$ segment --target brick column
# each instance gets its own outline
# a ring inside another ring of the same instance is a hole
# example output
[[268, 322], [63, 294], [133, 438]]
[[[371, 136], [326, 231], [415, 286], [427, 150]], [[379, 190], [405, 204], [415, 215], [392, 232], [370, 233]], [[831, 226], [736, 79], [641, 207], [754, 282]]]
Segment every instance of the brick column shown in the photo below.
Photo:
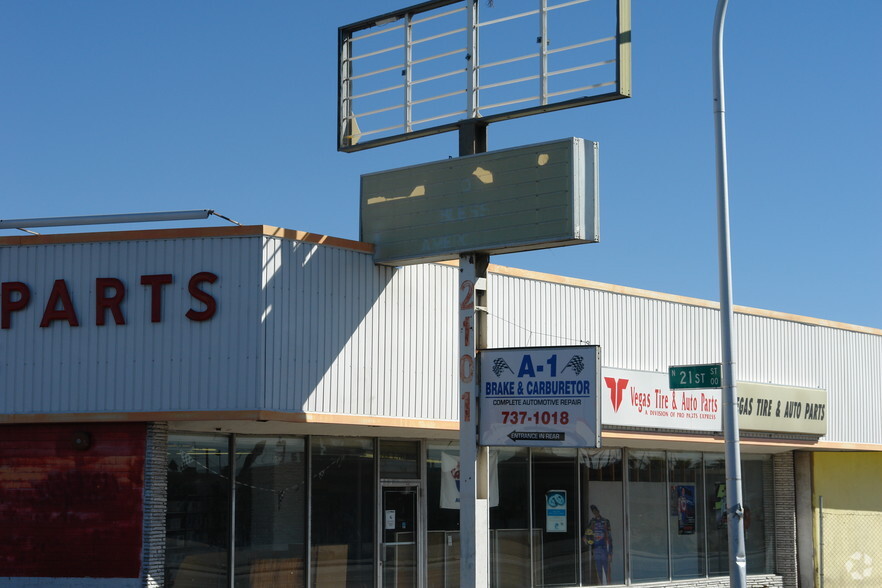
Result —
[[168, 424], [163, 422], [148, 423], [145, 461], [144, 484], [143, 546], [142, 565], [142, 585], [146, 588], [163, 588], [164, 578], [167, 496], [167, 456]]
[[773, 458], [774, 480], [774, 517], [775, 533], [776, 573], [784, 579], [784, 588], [797, 588], [798, 569], [797, 562], [796, 535], [796, 497], [795, 490], [794, 457], [793, 452], [775, 454]]

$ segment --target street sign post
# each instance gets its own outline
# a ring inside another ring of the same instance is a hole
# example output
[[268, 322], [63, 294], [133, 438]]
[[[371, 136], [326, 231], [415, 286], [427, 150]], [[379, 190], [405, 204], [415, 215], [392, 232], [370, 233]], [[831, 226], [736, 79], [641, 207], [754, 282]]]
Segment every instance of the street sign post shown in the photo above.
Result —
[[679, 389], [708, 389], [721, 388], [721, 364], [718, 363], [714, 364], [707, 364], [676, 366], [669, 366], [669, 385], [672, 390]]

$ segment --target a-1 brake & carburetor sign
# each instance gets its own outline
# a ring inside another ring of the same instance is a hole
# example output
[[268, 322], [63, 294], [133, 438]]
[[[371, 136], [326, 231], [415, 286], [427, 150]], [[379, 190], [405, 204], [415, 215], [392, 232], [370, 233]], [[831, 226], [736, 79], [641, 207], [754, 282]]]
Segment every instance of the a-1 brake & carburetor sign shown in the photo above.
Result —
[[598, 384], [600, 376], [600, 348], [596, 346], [567, 346], [485, 350], [480, 352], [479, 434], [481, 446], [600, 447], [600, 401]]

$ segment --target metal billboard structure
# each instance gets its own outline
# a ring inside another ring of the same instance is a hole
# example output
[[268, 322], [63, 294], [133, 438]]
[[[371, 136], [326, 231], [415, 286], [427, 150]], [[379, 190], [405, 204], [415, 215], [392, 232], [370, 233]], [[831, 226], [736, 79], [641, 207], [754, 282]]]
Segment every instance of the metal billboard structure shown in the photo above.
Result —
[[478, 121], [482, 124], [629, 97], [631, 93], [631, 55], [630, 0], [536, 0], [500, 1], [479, 10], [480, 0], [433, 0], [338, 28], [338, 150], [350, 152], [459, 129], [465, 121]]
[[[489, 582], [489, 446], [479, 444], [477, 351], [486, 348], [487, 274], [490, 254], [598, 241], [597, 192], [597, 144], [575, 139], [565, 140], [564, 157], [552, 153], [551, 144], [487, 153], [486, 129], [489, 123], [629, 97], [631, 93], [631, 51], [630, 0], [501, 0], [479, 12], [480, 0], [433, 0], [345, 26], [338, 29], [338, 151], [351, 152], [450, 131], [459, 131], [459, 159], [361, 176], [361, 240], [375, 244], [375, 263], [417, 263], [459, 257], [459, 281], [460, 529], [460, 586], [484, 588]], [[569, 419], [569, 411], [536, 411], [540, 427], [556, 417]], [[582, 435], [579, 445], [599, 446], [599, 420], [589, 435]], [[566, 436], [567, 431], [528, 431], [527, 437], [554, 434]]]
[[378, 264], [399, 265], [458, 259], [462, 251], [495, 254], [599, 241], [598, 186], [598, 144], [577, 138], [562, 140], [462, 157], [364, 175], [361, 179], [360, 241], [375, 243], [374, 260]]

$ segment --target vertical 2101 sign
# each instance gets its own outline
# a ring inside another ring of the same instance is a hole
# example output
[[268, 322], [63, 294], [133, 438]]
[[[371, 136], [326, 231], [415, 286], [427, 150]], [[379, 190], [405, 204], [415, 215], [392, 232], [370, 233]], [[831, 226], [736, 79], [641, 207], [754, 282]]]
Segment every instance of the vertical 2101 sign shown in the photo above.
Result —
[[470, 422], [474, 400], [475, 362], [476, 341], [474, 336], [475, 304], [475, 283], [465, 276], [461, 279], [459, 288], [460, 298], [459, 312], [460, 330], [460, 351], [459, 366], [461, 397], [461, 403], [462, 407], [460, 417], [462, 422]]

